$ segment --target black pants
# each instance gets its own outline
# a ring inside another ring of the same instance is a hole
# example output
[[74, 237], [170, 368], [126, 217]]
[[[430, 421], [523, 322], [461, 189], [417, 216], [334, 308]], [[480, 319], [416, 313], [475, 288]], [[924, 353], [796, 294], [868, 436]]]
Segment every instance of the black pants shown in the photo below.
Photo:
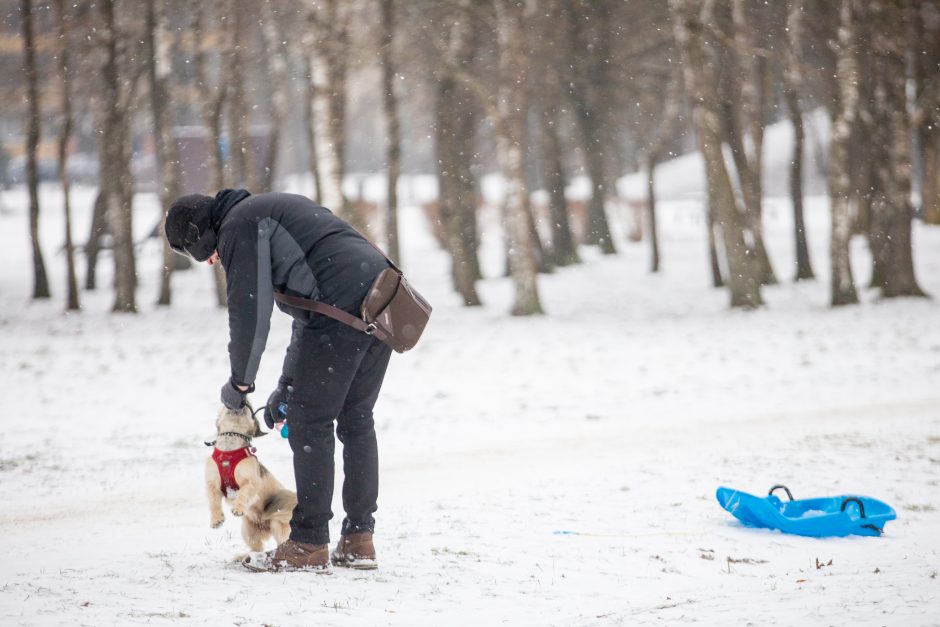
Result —
[[290, 445], [292, 449], [298, 501], [291, 522], [291, 540], [320, 545], [329, 542], [328, 522], [333, 516], [331, 509], [334, 481], [334, 446], [333, 425], [336, 420], [336, 434], [343, 446], [344, 481], [343, 486], [343, 506], [346, 514], [342, 526], [342, 534], [374, 530], [373, 514], [377, 508], [378, 484], [378, 457], [373, 411], [387, 368], [391, 349], [380, 341], [341, 323], [318, 316], [315, 324], [305, 328], [300, 340], [299, 357], [294, 375], [294, 388], [289, 400], [288, 420]]

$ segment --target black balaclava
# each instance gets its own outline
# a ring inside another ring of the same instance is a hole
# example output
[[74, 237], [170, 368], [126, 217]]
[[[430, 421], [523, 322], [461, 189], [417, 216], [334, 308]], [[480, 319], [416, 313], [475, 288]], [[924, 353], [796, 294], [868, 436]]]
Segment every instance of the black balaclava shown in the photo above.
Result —
[[212, 197], [200, 194], [192, 194], [178, 198], [172, 203], [167, 213], [165, 224], [165, 233], [169, 244], [174, 251], [190, 255], [194, 259], [199, 262], [207, 260], [215, 250], [217, 241], [215, 232], [212, 228], [211, 221], [211, 211], [214, 201]]
[[250, 194], [245, 190], [223, 189], [214, 197], [198, 194], [183, 196], [174, 201], [168, 211], [165, 224], [165, 231], [168, 242], [173, 250], [190, 256], [198, 262], [206, 261], [214, 252], [217, 246], [217, 232], [222, 220], [232, 207]]

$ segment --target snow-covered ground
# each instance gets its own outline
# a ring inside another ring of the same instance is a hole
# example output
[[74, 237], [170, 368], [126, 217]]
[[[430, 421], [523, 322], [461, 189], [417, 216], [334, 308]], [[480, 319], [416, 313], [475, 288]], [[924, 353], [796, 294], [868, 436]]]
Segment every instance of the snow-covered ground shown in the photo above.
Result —
[[[3, 375], [0, 475], [4, 506], [0, 511], [0, 625], [444, 625], [793, 624], [940, 625], [940, 307], [932, 300], [880, 301], [863, 288], [863, 305], [833, 310], [827, 306], [827, 205], [822, 197], [809, 203], [809, 234], [818, 281], [794, 285], [788, 201], [768, 198], [766, 239], [782, 284], [764, 290], [768, 306], [756, 312], [729, 312], [726, 293], [709, 287], [701, 207], [691, 199], [661, 206], [662, 274], [647, 273], [647, 245], [621, 243], [621, 254], [605, 258], [585, 249], [585, 263], [539, 279], [545, 317], [510, 318], [511, 285], [504, 278], [489, 278], [479, 285], [485, 307], [465, 310], [449, 288], [446, 255], [434, 246], [419, 210], [403, 213], [404, 267], [436, 307], [431, 325], [417, 350], [394, 358], [377, 411], [382, 477], [377, 533], [380, 570], [366, 573], [337, 569], [332, 576], [248, 573], [231, 561], [243, 549], [237, 520], [230, 516], [221, 530], [212, 530], [200, 480], [220, 386], [227, 376], [226, 315], [212, 306], [208, 268], [176, 275], [171, 309], [154, 308], [160, 249], [154, 239], [140, 245], [139, 315], [111, 315], [111, 290], [83, 294], [84, 312], [65, 316], [60, 196], [45, 189], [43, 241], [56, 298], [47, 303], [31, 303], [26, 211], [22, 189], [0, 195], [0, 371]], [[856, 492], [888, 500], [899, 513], [882, 538], [808, 539], [741, 527], [717, 505], [713, 494], [720, 484], [759, 493], [785, 482], [800, 497]], [[915, 224], [915, 262], [924, 289], [940, 296], [940, 229]], [[259, 402], [275, 382], [289, 331], [288, 320], [277, 313], [259, 379]], [[262, 461], [285, 482], [292, 482], [289, 446], [274, 434], [257, 442]], [[139, 195], [135, 218], [141, 238], [157, 221], [155, 198]], [[499, 277], [501, 245], [491, 228], [484, 240], [484, 270]], [[76, 190], [78, 239], [86, 237], [92, 190]], [[856, 279], [864, 286], [869, 261], [862, 241], [853, 242]], [[104, 257], [100, 285], [109, 285], [110, 257]]]

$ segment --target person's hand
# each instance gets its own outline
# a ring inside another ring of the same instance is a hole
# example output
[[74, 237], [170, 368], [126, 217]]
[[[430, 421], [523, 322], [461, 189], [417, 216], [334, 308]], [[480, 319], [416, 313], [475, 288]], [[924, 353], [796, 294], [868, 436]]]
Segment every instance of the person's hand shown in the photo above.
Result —
[[242, 409], [246, 404], [246, 399], [247, 395], [251, 390], [251, 386], [237, 386], [233, 380], [229, 379], [221, 388], [220, 399], [224, 406], [233, 411]]
[[292, 379], [288, 377], [282, 376], [279, 380], [277, 388], [271, 394], [268, 399], [263, 415], [265, 423], [269, 429], [274, 429], [276, 423], [286, 420], [287, 414], [289, 393], [293, 390]]

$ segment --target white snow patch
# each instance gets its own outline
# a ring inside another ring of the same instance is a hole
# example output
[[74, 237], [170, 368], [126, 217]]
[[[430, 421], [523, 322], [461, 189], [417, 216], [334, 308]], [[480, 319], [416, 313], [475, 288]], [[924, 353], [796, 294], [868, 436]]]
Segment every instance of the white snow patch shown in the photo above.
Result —
[[[202, 477], [207, 451], [200, 436], [213, 426], [219, 386], [228, 375], [226, 315], [213, 306], [211, 274], [205, 265], [174, 276], [174, 306], [156, 308], [161, 243], [144, 238], [161, 214], [153, 195], [135, 198], [140, 315], [112, 315], [110, 254], [104, 254], [97, 293], [82, 292], [84, 312], [64, 315], [61, 197], [54, 188], [43, 188], [42, 236], [54, 297], [50, 302], [30, 302], [27, 207], [22, 189], [0, 195], [0, 370], [4, 375], [0, 470], [5, 505], [0, 516], [5, 558], [0, 563], [0, 623], [13, 625], [234, 624], [424, 625], [477, 624], [587, 625], [698, 622], [706, 624], [932, 624], [940, 613], [940, 390], [940, 318], [935, 300], [881, 300], [865, 286], [869, 256], [861, 240], [852, 241], [854, 268], [863, 302], [856, 307], [828, 308], [827, 201], [819, 197], [807, 203], [808, 234], [818, 281], [793, 285], [790, 203], [770, 197], [765, 210], [767, 243], [782, 285], [764, 289], [768, 307], [751, 313], [728, 311], [726, 292], [709, 287], [702, 207], [696, 200], [663, 202], [661, 214], [662, 274], [648, 274], [646, 245], [625, 243], [620, 215], [611, 215], [621, 254], [609, 257], [583, 249], [585, 263], [539, 279], [545, 317], [509, 318], [513, 287], [502, 275], [500, 235], [487, 216], [483, 232], [483, 308], [465, 309], [451, 290], [447, 257], [431, 239], [420, 209], [402, 208], [404, 268], [436, 308], [426, 336], [414, 352], [394, 357], [376, 415], [383, 473], [376, 540], [380, 567], [374, 573], [336, 569], [333, 576], [249, 574], [235, 560], [245, 551], [236, 517], [211, 530]], [[720, 484], [755, 493], [784, 482], [800, 497], [862, 492], [889, 502], [899, 513], [882, 538], [809, 539], [742, 527], [717, 505], [713, 493]], [[940, 296], [940, 230], [916, 223], [915, 262], [923, 288]], [[276, 312], [254, 402], [274, 388], [291, 325]], [[259, 458], [288, 486], [293, 473], [289, 446], [281, 437], [258, 440]], [[77, 240], [86, 238], [94, 189], [75, 192]], [[335, 494], [334, 538], [342, 512], [339, 485]]]

